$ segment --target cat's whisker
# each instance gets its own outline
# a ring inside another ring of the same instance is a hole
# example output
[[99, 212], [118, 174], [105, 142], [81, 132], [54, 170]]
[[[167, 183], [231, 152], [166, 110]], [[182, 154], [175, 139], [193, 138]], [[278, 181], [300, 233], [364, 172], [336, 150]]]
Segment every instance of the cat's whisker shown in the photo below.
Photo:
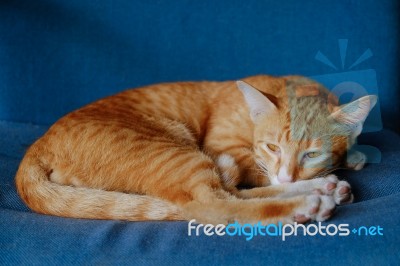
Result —
[[257, 158], [255, 160], [257, 165], [260, 167], [261, 173], [262, 174], [266, 176], [269, 176], [269, 172], [267, 167], [263, 161]]

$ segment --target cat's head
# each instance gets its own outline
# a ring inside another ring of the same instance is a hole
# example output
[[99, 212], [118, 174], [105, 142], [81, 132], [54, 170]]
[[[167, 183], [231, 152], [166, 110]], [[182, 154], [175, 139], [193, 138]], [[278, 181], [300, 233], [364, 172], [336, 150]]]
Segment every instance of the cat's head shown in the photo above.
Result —
[[361, 133], [363, 124], [370, 111], [377, 101], [377, 97], [372, 95], [365, 96], [342, 106], [337, 105], [337, 99], [332, 95], [321, 85], [311, 80], [303, 78], [286, 79], [281, 90], [286, 90], [285, 97], [277, 98], [270, 97], [243, 81], [238, 81], [237, 86], [243, 94], [249, 110], [250, 117], [254, 124], [254, 153], [257, 163], [268, 177], [271, 184], [277, 184], [297, 181], [311, 178], [328, 173], [341, 164], [348, 150], [355, 142], [356, 137]]

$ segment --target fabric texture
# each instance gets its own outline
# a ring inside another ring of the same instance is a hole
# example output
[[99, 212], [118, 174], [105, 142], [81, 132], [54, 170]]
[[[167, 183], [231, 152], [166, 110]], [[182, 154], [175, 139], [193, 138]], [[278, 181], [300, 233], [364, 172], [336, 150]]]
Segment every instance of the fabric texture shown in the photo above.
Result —
[[[0, 6], [0, 265], [70, 265], [74, 264], [127, 265], [138, 264], [161, 265], [262, 265], [309, 265], [315, 263], [327, 265], [396, 265], [400, 260], [400, 228], [397, 224], [400, 219], [400, 164], [399, 51], [399, 2], [394, 0], [284, 1], [235, 0], [227, 1], [167, 1], [123, 0], [119, 1], [45, 0], [2, 0]], [[379, 102], [366, 122], [366, 127], [358, 142], [359, 148], [365, 148], [373, 162], [361, 171], [339, 171], [338, 175], [351, 183], [355, 197], [355, 204], [338, 207], [334, 217], [325, 224], [349, 224], [351, 229], [363, 226], [379, 226], [383, 228], [383, 235], [365, 236], [352, 233], [346, 237], [334, 236], [293, 236], [284, 241], [279, 237], [256, 236], [248, 242], [243, 236], [188, 236], [188, 222], [131, 222], [70, 219], [37, 214], [30, 211], [17, 195], [14, 180], [15, 173], [26, 149], [48, 129], [49, 125], [68, 112], [94, 100], [127, 88], [160, 82], [190, 80], [221, 80], [236, 79], [256, 74], [299, 74], [316, 78], [334, 91], [343, 94], [340, 99], [344, 101], [367, 93], [379, 95]], [[350, 85], [361, 93], [351, 93], [341, 90], [341, 85]]]

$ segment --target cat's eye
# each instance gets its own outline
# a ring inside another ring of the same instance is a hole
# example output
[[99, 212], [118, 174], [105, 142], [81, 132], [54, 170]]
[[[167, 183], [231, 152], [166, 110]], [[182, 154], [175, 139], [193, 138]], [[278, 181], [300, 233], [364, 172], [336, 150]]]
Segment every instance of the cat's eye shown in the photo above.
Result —
[[309, 152], [304, 155], [308, 158], [315, 158], [320, 156], [322, 154], [319, 152]]
[[266, 144], [266, 147], [271, 151], [275, 153], [279, 152], [280, 150], [280, 149], [277, 145], [271, 144]]

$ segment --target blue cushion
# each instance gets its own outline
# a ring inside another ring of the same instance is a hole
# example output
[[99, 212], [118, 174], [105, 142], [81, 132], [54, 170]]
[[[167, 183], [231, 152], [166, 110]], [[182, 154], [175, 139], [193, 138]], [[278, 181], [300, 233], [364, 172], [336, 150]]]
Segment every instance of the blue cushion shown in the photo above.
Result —
[[314, 263], [366, 265], [365, 263], [379, 263], [394, 264], [399, 261], [400, 228], [397, 224], [399, 220], [400, 188], [399, 168], [400, 158], [400, 137], [394, 132], [386, 130], [361, 136], [359, 144], [368, 143], [381, 151], [382, 162], [368, 165], [361, 171], [342, 171], [340, 175], [347, 178], [352, 185], [356, 198], [356, 203], [338, 208], [334, 217], [324, 224], [349, 224], [349, 229], [374, 226], [383, 227], [383, 236], [359, 236], [352, 233], [348, 236], [292, 236], [283, 241], [281, 237], [257, 236], [247, 242], [245, 236], [215, 236], [209, 237], [203, 234], [199, 236], [188, 236], [188, 222], [140, 222], [106, 221], [71, 219], [42, 215], [31, 212], [21, 201], [16, 193], [14, 182], [15, 172], [26, 148], [46, 131], [47, 126], [6, 122], [0, 122], [0, 177], [0, 262], [8, 264], [39, 264], [43, 265], [62, 264], [110, 264], [127, 265], [143, 263], [156, 264], [174, 264], [178, 263], [202, 265], [209, 264], [267, 264], [280, 265], [289, 262], [300, 265]]

